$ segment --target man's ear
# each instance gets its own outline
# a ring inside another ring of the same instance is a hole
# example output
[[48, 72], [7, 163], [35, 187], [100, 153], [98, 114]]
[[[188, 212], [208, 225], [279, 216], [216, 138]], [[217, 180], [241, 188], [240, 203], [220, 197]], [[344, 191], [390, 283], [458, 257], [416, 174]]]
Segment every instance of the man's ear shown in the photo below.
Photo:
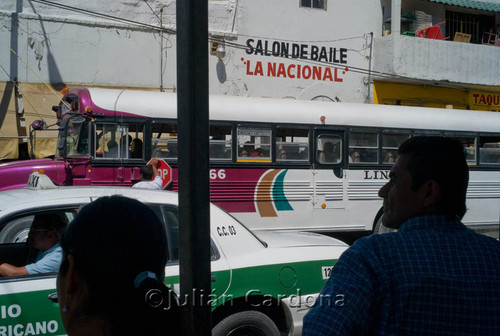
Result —
[[79, 273], [78, 272], [75, 268], [74, 259], [73, 255], [69, 254], [67, 257], [68, 261], [68, 269], [64, 278], [64, 288], [66, 292], [67, 296], [68, 294], [70, 295], [78, 292], [81, 288], [82, 284]]
[[422, 203], [426, 208], [433, 207], [439, 203], [441, 196], [441, 189], [438, 183], [434, 180], [429, 180], [424, 183], [421, 187], [421, 194], [423, 198]]

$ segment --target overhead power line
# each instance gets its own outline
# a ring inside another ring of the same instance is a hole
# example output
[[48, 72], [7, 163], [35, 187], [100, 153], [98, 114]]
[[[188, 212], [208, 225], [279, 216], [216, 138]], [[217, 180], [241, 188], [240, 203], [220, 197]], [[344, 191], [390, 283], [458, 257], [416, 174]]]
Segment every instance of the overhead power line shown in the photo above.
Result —
[[[80, 8], [62, 4], [47, 0], [30, 0], [34, 2], [63, 9], [77, 12], [97, 17], [105, 18], [113, 21], [131, 24], [136, 26], [140, 26], [158, 31], [162, 30], [172, 34], [176, 34], [176, 30], [162, 28], [157, 26], [136, 21], [122, 18], [101, 13]], [[345, 64], [337, 64], [314, 60], [302, 59], [293, 59], [296, 61], [312, 64], [326, 66], [334, 68], [343, 69], [347, 67], [352, 72], [364, 74], [368, 74], [369, 70], [364, 68], [356, 67]], [[242, 50], [246, 50], [248, 46], [220, 38], [214, 37], [209, 37], [209, 42], [224, 42], [228, 46]], [[408, 78], [413, 80], [413, 78], [405, 77], [381, 72], [371, 71], [371, 74], [375, 74], [382, 77], [404, 79]], [[329, 42], [343, 41], [349, 39], [356, 39], [361, 37], [354, 37], [350, 38], [346, 38], [330, 41]], [[292, 55], [285, 55], [283, 56], [275, 56], [285, 59], [290, 59]], [[252, 37], [252, 36], [242, 35], [240, 36]], [[256, 38], [263, 38], [265, 37], [260, 37], [254, 36]], [[325, 41], [314, 41], [317, 42], [327, 42]], [[294, 41], [297, 42], [306, 42], [304, 41]], [[269, 39], [273, 38], [265, 38]]]
[[[294, 61], [316, 65], [320, 65], [344, 70], [347, 66], [349, 72], [352, 72], [367, 75], [378, 76], [379, 78], [394, 79], [408, 81], [415, 83], [429, 84], [431, 82], [436, 85], [441, 83], [436, 81], [420, 79], [404, 76], [352, 66], [348, 64], [339, 64], [316, 60], [297, 58], [293, 58]], [[31, 0], [29, 1], [88, 15], [106, 19], [113, 21], [151, 29], [157, 31], [162, 31], [176, 36], [176, 30], [167, 28], [159, 27], [154, 25], [141, 22], [118, 17], [85, 9], [54, 2], [47, 0]], [[363, 38], [359, 36], [330, 40], [323, 40], [297, 41], [280, 39], [269, 37], [263, 37], [238, 34], [238, 36], [252, 37], [262, 39], [286, 41], [299, 43], [302, 42], [333, 43], [348, 40]], [[209, 36], [209, 42], [224, 42], [226, 46], [242, 50], [246, 50], [248, 46], [222, 38]], [[467, 85], [454, 84], [447, 82], [444, 86], [460, 89], [469, 89]], [[274, 57], [291, 60], [292, 55], [287, 54], [285, 55], [272, 55]]]
[[174, 30], [136, 21], [118, 17], [106, 14], [71, 6], [46, 0], [29, 0], [32, 2], [43, 4], [54, 7], [58, 8], [72, 11], [93, 16], [107, 19], [113, 21], [130, 24], [137, 26], [141, 26], [147, 28], [159, 31], [162, 30], [162, 31], [174, 34], [176, 33]]

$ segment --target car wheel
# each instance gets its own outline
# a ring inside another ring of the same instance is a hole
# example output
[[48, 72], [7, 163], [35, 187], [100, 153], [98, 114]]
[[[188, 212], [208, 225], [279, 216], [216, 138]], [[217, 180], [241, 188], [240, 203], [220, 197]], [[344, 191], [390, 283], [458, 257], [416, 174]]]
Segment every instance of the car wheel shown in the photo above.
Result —
[[382, 222], [383, 215], [383, 211], [379, 211], [378, 215], [377, 213], [377, 218], [376, 223], [373, 230], [373, 234], [381, 234], [386, 233], [395, 232], [398, 230], [390, 228], [389, 228], [383, 225]]
[[0, 243], [17, 243], [26, 242], [28, 237], [29, 230], [31, 226], [33, 220], [33, 216], [27, 216], [29, 217], [24, 217], [13, 221], [9, 223], [1, 230], [0, 235]]
[[262, 313], [257, 311], [243, 311], [229, 316], [224, 319], [215, 326], [212, 331], [212, 336], [279, 336], [280, 332], [274, 323], [269, 317]]

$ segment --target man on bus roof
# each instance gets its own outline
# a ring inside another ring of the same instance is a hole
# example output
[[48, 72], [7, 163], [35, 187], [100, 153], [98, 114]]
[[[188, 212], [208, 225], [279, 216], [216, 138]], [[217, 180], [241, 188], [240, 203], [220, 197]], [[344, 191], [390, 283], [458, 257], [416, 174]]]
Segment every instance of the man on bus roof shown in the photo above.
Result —
[[391, 169], [389, 182], [380, 189], [379, 195], [384, 201], [383, 225], [399, 231], [391, 233], [370, 236], [358, 240], [342, 255], [333, 269], [314, 306], [304, 318], [303, 336], [349, 335], [500, 335], [500, 244], [496, 239], [478, 234], [465, 227], [461, 220], [466, 212], [465, 203], [469, 174], [462, 144], [450, 138], [438, 137], [413, 137], [401, 144], [396, 163]]

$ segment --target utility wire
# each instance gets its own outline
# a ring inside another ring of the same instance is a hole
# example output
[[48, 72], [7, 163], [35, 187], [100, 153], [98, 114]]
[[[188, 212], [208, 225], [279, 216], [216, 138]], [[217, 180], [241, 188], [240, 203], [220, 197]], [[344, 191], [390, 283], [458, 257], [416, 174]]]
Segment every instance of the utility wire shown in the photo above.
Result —
[[[159, 16], [153, 9], [149, 4], [147, 1], [148, 0], [143, 0], [149, 8], [154, 15], [155, 15], [159, 22], [160, 24], [162, 21], [162, 20]], [[161, 26], [160, 28], [162, 28]]]
[[44, 83], [59, 100], [60, 101], [65, 104], [67, 104], [61, 98], [56, 91], [51, 88], [49, 84], [44, 81], [29, 65], [29, 64], [24, 61], [11, 47], [9, 47], [10, 51], [22, 62], [25, 66], [37, 76], [40, 81]]
[[89, 15], [108, 19], [112, 21], [116, 21], [118, 22], [131, 24], [148, 28], [159, 31], [162, 30], [169, 33], [176, 34], [175, 30], [160, 27], [132, 20], [117, 17], [97, 12], [83, 9], [76, 7], [71, 6], [46, 0], [29, 0], [32, 2], [43, 4], [55, 7], [62, 9], [73, 11]]
[[[10, 75], [0, 63], [0, 68], [2, 69], [13, 84], [15, 85], [19, 92], [22, 92], [21, 88], [19, 87], [17, 82], [15, 80], [14, 81]], [[40, 117], [40, 114], [28, 98], [23, 94], [23, 97], [29, 104], [30, 105], [37, 116], [38, 117]]]
[[[89, 15], [108, 19], [114, 21], [131, 24], [137, 26], [148, 28], [153, 30], [162, 31], [175, 35], [176, 31], [175, 30], [156, 26], [132, 20], [117, 17], [93, 11], [83, 9], [46, 0], [31, 0], [29, 1], [77, 12]], [[372, 70], [371, 71], [365, 68], [350, 66], [347, 64], [343, 65], [314, 60], [295, 58], [295, 61], [313, 64], [320, 64], [329, 67], [343, 69], [347, 67], [349, 71], [362, 74], [370, 74], [375, 75], [381, 78], [407, 80], [417, 83], [427, 84], [431, 81], [436, 85], [436, 81], [421, 79]], [[352, 37], [333, 40], [315, 41], [295, 41], [289, 40], [246, 35], [238, 34], [239, 36], [252, 37], [263, 39], [276, 40], [292, 42], [327, 42], [331, 43], [353, 39], [364, 38], [362, 37]], [[245, 45], [215, 37], [208, 37], [209, 42], [224, 42], [228, 46], [238, 49], [244, 50], [248, 49]], [[471, 89], [468, 86], [456, 84], [446, 83], [446, 87], [452, 87], [460, 89]], [[292, 55], [280, 56], [272, 56], [286, 59], [290, 59]], [[484, 92], [489, 90], [480, 90]]]
[[[176, 34], [176, 30], [167, 29], [148, 24], [100, 13], [54, 2], [46, 0], [30, 0], [33, 2], [44, 4], [63, 9], [75, 11], [81, 13], [109, 19], [114, 21], [123, 22], [156, 30], [163, 30], [172, 34]], [[363, 74], [367, 74], [369, 73], [368, 69], [346, 65], [338, 65], [326, 62], [296, 58], [298, 59], [294, 60], [311, 64], [315, 64], [317, 63], [334, 68], [344, 68], [348, 67], [350, 71]], [[247, 48], [245, 45], [225, 40], [221, 38], [209, 37], [208, 40], [212, 42], [217, 42], [221, 43], [223, 42], [227, 45], [237, 49], [246, 50]], [[381, 72], [371, 71], [372, 74], [375, 74], [389, 78], [408, 79], [413, 79], [413, 78], [395, 75]], [[352, 37], [350, 38], [346, 38], [330, 41], [328, 42], [333, 42], [361, 38], [359, 37]], [[291, 58], [292, 55], [281, 56], [286, 59]], [[292, 40], [281, 40], [284, 41], [294, 42]], [[265, 38], [261, 37], [255, 36], [255, 38]], [[247, 35], [240, 35], [242, 36], [251, 37]], [[294, 41], [297, 42], [307, 42], [305, 41]], [[270, 37], [265, 39], [271, 39]], [[321, 42], [320, 40], [315, 42]]]

